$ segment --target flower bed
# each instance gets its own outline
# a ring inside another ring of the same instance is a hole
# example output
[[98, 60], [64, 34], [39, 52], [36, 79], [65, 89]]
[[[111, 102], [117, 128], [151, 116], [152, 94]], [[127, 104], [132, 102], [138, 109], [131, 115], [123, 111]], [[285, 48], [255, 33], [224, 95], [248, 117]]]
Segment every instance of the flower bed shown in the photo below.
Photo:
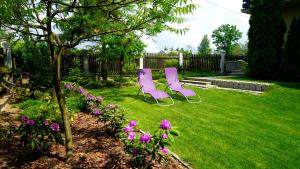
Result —
[[[23, 168], [27, 169], [32, 168], [41, 168], [45, 169], [50, 168], [72, 168], [71, 166], [78, 168], [122, 168], [126, 169], [131, 167], [130, 155], [124, 151], [124, 144], [117, 138], [108, 132], [109, 128], [105, 124], [101, 122], [91, 114], [79, 113], [77, 117], [72, 124], [72, 128], [74, 140], [74, 157], [70, 165], [65, 164], [64, 161], [65, 149], [63, 145], [57, 144], [53, 144], [47, 153], [42, 156], [39, 154], [34, 154], [29, 150], [25, 148], [16, 142], [0, 142], [0, 168]], [[185, 168], [178, 161], [170, 157], [167, 157], [169, 162], [168, 164], [161, 164], [157, 162], [152, 162], [153, 168], [161, 168], [172, 169], [176, 168], [181, 169]]]

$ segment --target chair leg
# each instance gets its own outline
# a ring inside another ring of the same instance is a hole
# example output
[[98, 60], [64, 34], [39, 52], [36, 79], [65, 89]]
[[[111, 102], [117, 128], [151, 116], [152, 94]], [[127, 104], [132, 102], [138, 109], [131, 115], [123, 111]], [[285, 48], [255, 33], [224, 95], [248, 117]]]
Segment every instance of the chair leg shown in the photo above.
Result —
[[190, 101], [187, 95], [187, 97], [185, 97], [188, 102], [191, 103], [198, 103], [202, 102], [202, 101], [201, 97], [197, 94], [196, 96], [198, 96], [199, 100], [197, 101]]
[[173, 103], [164, 105], [159, 103], [158, 99], [156, 99], [154, 98], [158, 105], [161, 106], [169, 106], [174, 105], [174, 101], [170, 95], [170, 98], [172, 102]]

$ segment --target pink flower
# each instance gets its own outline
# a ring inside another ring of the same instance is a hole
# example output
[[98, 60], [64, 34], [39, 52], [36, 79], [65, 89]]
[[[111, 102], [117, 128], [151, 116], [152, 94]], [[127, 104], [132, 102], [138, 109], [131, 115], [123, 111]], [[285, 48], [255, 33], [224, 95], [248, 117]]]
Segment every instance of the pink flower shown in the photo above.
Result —
[[169, 151], [169, 149], [165, 148], [160, 148], [160, 150], [163, 154], [167, 154]]
[[29, 119], [29, 117], [27, 116], [23, 116], [22, 115], [21, 120], [23, 123], [27, 123]]
[[133, 141], [135, 138], [136, 134], [133, 132], [129, 132], [127, 139], [131, 141]]
[[129, 126], [127, 126], [122, 130], [126, 133], [128, 133], [133, 131], [133, 128]]
[[162, 136], [162, 139], [167, 139], [167, 137], [168, 137], [166, 133], [165, 132]]
[[43, 124], [46, 126], [50, 125], [49, 124], [49, 121], [47, 120], [45, 120]]
[[99, 116], [101, 113], [101, 111], [97, 108], [95, 108], [93, 112], [94, 115]]
[[33, 126], [36, 122], [33, 120], [28, 120], [27, 123], [28, 125]]
[[137, 122], [135, 120], [131, 120], [129, 123], [129, 126], [134, 128], [135, 126], [136, 128]]
[[96, 101], [99, 102], [99, 103], [103, 101], [103, 98], [101, 96], [97, 96], [99, 97], [96, 97]]
[[141, 135], [140, 138], [140, 142], [145, 143], [149, 143], [151, 140], [151, 135], [146, 133], [145, 133]]
[[170, 121], [166, 120], [163, 120], [160, 125], [160, 128], [165, 130], [169, 130], [171, 128], [171, 124]]
[[50, 126], [51, 130], [56, 132], [60, 131], [60, 127], [58, 123], [52, 123]]

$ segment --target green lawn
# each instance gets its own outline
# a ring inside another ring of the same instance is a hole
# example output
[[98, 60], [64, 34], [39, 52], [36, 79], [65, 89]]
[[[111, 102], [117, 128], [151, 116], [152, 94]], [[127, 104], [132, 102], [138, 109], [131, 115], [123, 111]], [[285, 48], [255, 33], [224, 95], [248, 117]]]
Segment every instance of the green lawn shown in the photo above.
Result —
[[205, 89], [193, 88], [202, 98], [202, 103], [198, 104], [189, 104], [185, 100], [175, 99], [175, 105], [168, 107], [163, 107], [143, 101], [142, 97], [135, 98], [138, 88], [134, 87], [130, 87], [118, 89], [103, 89], [91, 90], [92, 93], [103, 96], [106, 101], [120, 104], [125, 109], [128, 118], [137, 120], [140, 127], [146, 131], [153, 131], [158, 127], [161, 120], [165, 119], [169, 119], [174, 126], [177, 126], [180, 133], [171, 149], [194, 168], [300, 168], [300, 84], [292, 83], [276, 83], [271, 89], [261, 96], [217, 89]]

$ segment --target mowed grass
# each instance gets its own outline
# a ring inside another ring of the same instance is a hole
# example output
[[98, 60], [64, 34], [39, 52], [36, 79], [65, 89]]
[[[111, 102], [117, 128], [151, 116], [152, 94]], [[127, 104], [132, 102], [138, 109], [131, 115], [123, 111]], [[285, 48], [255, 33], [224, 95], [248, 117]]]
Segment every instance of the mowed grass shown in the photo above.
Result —
[[[180, 133], [171, 149], [194, 168], [300, 168], [300, 84], [294, 83], [277, 83], [263, 95], [258, 96], [250, 94], [216, 89], [209, 89], [191, 88], [202, 97], [202, 103], [198, 104], [191, 104], [187, 102], [179, 97], [175, 97], [175, 105], [167, 107], [161, 107], [154, 103], [145, 102], [142, 97], [136, 97], [138, 87], [129, 87], [117, 89], [110, 88], [104, 89], [91, 90], [92, 93], [103, 96], [106, 102], [110, 102], [119, 104], [126, 110], [126, 114], [129, 119], [134, 119], [138, 120], [138, 124], [144, 131], [156, 131], [162, 119], [169, 119], [174, 126], [177, 126]], [[163, 89], [162, 85], [159, 89]]]

